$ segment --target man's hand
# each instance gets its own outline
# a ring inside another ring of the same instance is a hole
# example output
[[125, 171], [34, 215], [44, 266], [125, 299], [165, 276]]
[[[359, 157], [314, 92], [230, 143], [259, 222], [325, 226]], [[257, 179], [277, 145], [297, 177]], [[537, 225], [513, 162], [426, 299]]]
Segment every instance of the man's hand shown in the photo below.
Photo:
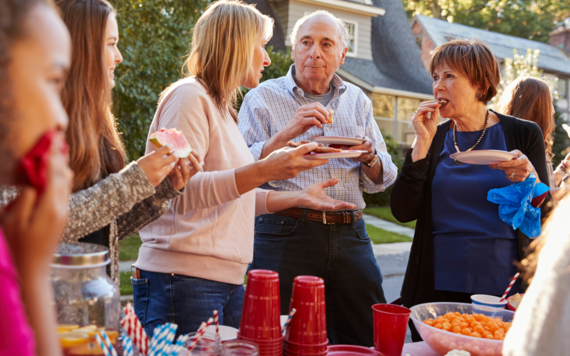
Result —
[[327, 110], [321, 103], [311, 103], [299, 107], [294, 115], [284, 127], [275, 135], [265, 142], [260, 159], [261, 158], [265, 158], [274, 151], [286, 146], [287, 142], [301, 135], [306, 132], [311, 128], [315, 126], [321, 128], [326, 124], [329, 115]]
[[371, 141], [368, 137], [364, 137], [365, 141], [361, 144], [360, 145], [352, 146], [347, 149], [352, 150], [363, 150], [368, 152], [364, 153], [357, 157], [351, 159], [366, 164], [370, 163], [373, 159], [375, 155], [376, 154], [375, 149]]

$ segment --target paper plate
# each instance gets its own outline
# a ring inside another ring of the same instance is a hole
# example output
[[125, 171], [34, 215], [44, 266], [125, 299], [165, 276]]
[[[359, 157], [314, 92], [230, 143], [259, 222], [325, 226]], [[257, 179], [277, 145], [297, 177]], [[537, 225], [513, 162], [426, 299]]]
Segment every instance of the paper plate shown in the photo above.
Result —
[[329, 144], [349, 146], [353, 146], [362, 144], [364, 141], [364, 139], [360, 138], [338, 137], [336, 136], [314, 136], [310, 138], [315, 142], [325, 144]]
[[331, 345], [328, 349], [328, 355], [336, 356], [353, 355], [361, 355], [382, 356], [387, 356], [380, 352], [373, 349], [360, 346], [348, 345]]
[[492, 150], [474, 150], [474, 151], [455, 153], [450, 155], [450, 158], [464, 163], [480, 165], [485, 165], [496, 164], [504, 162], [509, 161], [517, 157], [511, 153], [506, 151]]
[[332, 153], [317, 153], [311, 152], [310, 157], [313, 157], [323, 159], [329, 159], [348, 158], [352, 158], [357, 157], [364, 153], [368, 152], [364, 150], [343, 150], [342, 152]]

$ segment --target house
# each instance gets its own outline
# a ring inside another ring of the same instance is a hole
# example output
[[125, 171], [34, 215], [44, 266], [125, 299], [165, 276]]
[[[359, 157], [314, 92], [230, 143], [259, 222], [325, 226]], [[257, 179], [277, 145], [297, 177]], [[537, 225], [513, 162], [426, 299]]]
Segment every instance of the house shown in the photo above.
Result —
[[257, 7], [261, 12], [275, 19], [274, 35], [268, 45], [272, 45], [276, 49], [283, 49], [291, 45], [288, 36], [297, 20], [305, 15], [320, 9], [328, 11], [345, 21], [352, 36], [345, 63], [336, 73], [343, 79], [360, 87], [372, 100], [375, 119], [379, 127], [386, 133], [391, 135], [404, 146], [410, 146], [415, 136], [411, 122], [413, 115], [421, 101], [433, 99], [430, 76], [424, 69], [417, 46], [401, 1], [387, 0], [245, 0]]
[[421, 51], [421, 58], [427, 70], [432, 51], [438, 46], [453, 39], [470, 39], [474, 38], [482, 41], [488, 45], [501, 65], [504, 63], [504, 58], [513, 58], [513, 49], [517, 49], [519, 54], [525, 54], [529, 48], [533, 50], [537, 49], [540, 51], [538, 65], [543, 71], [545, 76], [551, 78], [558, 77], [558, 87], [559, 99], [557, 103], [557, 108], [566, 122], [570, 122], [570, 56], [570, 21], [560, 24], [556, 30], [551, 34], [551, 44], [544, 43], [483, 30], [421, 15], [416, 15], [411, 24], [412, 32]]

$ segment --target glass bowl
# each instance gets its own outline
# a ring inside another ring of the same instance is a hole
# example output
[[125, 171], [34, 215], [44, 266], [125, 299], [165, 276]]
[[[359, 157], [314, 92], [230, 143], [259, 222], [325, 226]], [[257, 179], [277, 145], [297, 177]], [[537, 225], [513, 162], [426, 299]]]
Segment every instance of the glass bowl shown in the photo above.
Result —
[[503, 341], [479, 338], [453, 333], [433, 327], [423, 323], [422, 321], [444, 315], [449, 312], [456, 312], [470, 314], [480, 314], [483, 310], [485, 315], [494, 318], [499, 318], [505, 322], [512, 322], [514, 316], [514, 312], [508, 310], [482, 306], [475, 306], [471, 304], [442, 302], [440, 303], [429, 303], [417, 305], [411, 308], [412, 312], [410, 317], [423, 340], [437, 353], [442, 356], [454, 349], [463, 350], [470, 352], [472, 356], [502, 356], [502, 351]]

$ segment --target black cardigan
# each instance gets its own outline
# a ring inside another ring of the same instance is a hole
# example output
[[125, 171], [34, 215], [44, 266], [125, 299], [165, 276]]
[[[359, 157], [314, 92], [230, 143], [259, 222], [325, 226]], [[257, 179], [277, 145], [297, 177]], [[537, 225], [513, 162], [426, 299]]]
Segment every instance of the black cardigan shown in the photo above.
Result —
[[[403, 304], [408, 307], [415, 305], [434, 301], [434, 260], [432, 216], [432, 203], [431, 186], [439, 156], [443, 148], [447, 132], [450, 128], [451, 119], [438, 125], [437, 131], [426, 158], [413, 162], [411, 157], [412, 149], [408, 152], [403, 168], [392, 189], [390, 201], [392, 212], [396, 219], [402, 222], [417, 220], [415, 232], [405, 277], [402, 288], [401, 295]], [[507, 148], [510, 151], [517, 149], [527, 156], [533, 165], [541, 181], [548, 185], [548, 177], [546, 163], [544, 142], [542, 133], [537, 123], [521, 120], [514, 117], [495, 113], [499, 118], [504, 131]], [[523, 249], [528, 246], [529, 238], [517, 229], [520, 258], [524, 253]], [[549, 205], [547, 200], [541, 206]]]

